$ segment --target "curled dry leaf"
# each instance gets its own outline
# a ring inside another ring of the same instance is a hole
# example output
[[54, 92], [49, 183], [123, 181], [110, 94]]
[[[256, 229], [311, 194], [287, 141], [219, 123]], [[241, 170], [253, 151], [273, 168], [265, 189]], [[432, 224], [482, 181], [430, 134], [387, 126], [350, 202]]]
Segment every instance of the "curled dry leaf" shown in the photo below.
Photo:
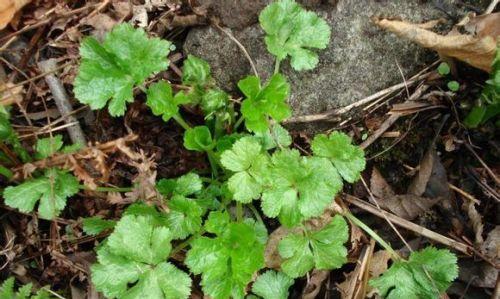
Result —
[[163, 197], [157, 192], [156, 185], [156, 179], [157, 173], [156, 168], [156, 164], [153, 158], [146, 156], [142, 150], [139, 154], [140, 157], [137, 161], [131, 160], [130, 165], [137, 169], [137, 174], [134, 179], [132, 179], [133, 186], [134, 186], [132, 191], [125, 194], [126, 196], [125, 200], [127, 201], [134, 202], [138, 200], [142, 200], [148, 202], [154, 201]]
[[319, 292], [324, 281], [328, 278], [331, 271], [327, 270], [320, 270], [314, 269], [311, 274], [308, 280], [306, 285], [303, 290], [301, 298], [304, 299], [312, 299], [317, 298], [317, 296]]
[[[410, 194], [396, 195], [390, 186], [385, 180], [379, 171], [375, 167], [372, 172], [370, 183], [371, 190], [374, 195], [379, 198], [377, 201], [381, 207], [392, 212], [400, 217], [409, 220], [414, 219], [429, 209], [438, 202], [441, 198], [428, 198], [409, 193]], [[425, 190], [425, 184], [424, 186], [424, 192]]]
[[281, 264], [281, 258], [278, 252], [278, 244], [284, 237], [290, 233], [290, 230], [282, 226], [273, 231], [269, 236], [268, 242], [267, 242], [264, 255], [265, 259], [266, 268], [279, 269]]
[[500, 226], [497, 225], [494, 229], [489, 232], [485, 241], [482, 245], [481, 248], [482, 253], [484, 254], [491, 259], [496, 261], [498, 264], [500, 257]]
[[0, 30], [4, 29], [10, 21], [11, 21], [15, 14], [17, 12], [24, 6], [30, 2], [32, 0], [3, 0], [1, 1], [0, 2]]
[[420, 162], [419, 170], [409, 187], [406, 193], [418, 196], [424, 196], [430, 198], [434, 198], [449, 199], [451, 196], [451, 192], [449, 188], [446, 170], [441, 162], [434, 146], [432, 144]]
[[433, 32], [419, 25], [397, 20], [392, 20], [380, 18], [372, 18], [375, 24], [384, 29], [394, 33], [399, 36], [415, 42], [421, 46], [427, 48], [437, 51], [440, 55], [455, 58], [465, 62], [477, 68], [490, 72], [497, 45], [499, 39], [500, 25], [500, 13], [496, 13], [485, 16], [471, 18], [468, 25], [473, 34], [460, 34], [455, 31], [445, 36]]
[[346, 275], [346, 279], [342, 283], [338, 284], [338, 288], [340, 292], [342, 299], [361, 299], [366, 297], [365, 295], [367, 290], [368, 284], [369, 273], [368, 272], [370, 266], [370, 262], [372, 258], [375, 245], [375, 241], [372, 239], [369, 245], [364, 246], [362, 251], [357, 261], [355, 269]]
[[471, 223], [473, 230], [475, 234], [475, 241], [476, 245], [480, 245], [483, 244], [484, 240], [482, 236], [483, 230], [483, 222], [481, 214], [476, 210], [475, 203], [471, 201], [467, 201], [463, 203], [462, 208], [467, 214]]

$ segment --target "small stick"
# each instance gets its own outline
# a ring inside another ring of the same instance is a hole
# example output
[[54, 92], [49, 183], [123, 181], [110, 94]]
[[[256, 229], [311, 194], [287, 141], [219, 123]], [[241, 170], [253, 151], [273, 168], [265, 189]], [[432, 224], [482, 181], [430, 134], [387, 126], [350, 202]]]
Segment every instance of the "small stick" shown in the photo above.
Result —
[[356, 197], [346, 194], [344, 198], [346, 201], [362, 209], [379, 217], [389, 219], [392, 223], [421, 235], [435, 241], [445, 245], [453, 248], [465, 254], [470, 255], [474, 250], [471, 246], [454, 240], [430, 230], [424, 227], [420, 226], [386, 211], [380, 210], [368, 203], [361, 200]]
[[236, 43], [236, 44], [244, 54], [251, 66], [253, 72], [255, 76], [259, 77], [257, 70], [254, 63], [245, 47], [229, 32], [225, 30], [220, 26], [217, 24], [215, 24], [215, 27], [227, 35], [232, 41]]
[[498, 4], [500, 1], [500, 0], [492, 0], [492, 1], [485, 11], [484, 14], [489, 14], [493, 12], [495, 8]]
[[381, 97], [406, 87], [412, 86], [417, 82], [430, 76], [433, 72], [429, 72], [414, 77], [408, 81], [397, 84], [373, 94], [354, 103], [337, 109], [318, 114], [299, 116], [293, 117], [285, 121], [285, 123], [300, 123], [318, 121], [324, 121], [329, 120], [332, 116], [336, 116], [341, 115], [348, 112], [352, 109], [363, 105], [371, 102]]
[[[63, 85], [59, 79], [53, 74], [50, 74], [45, 77], [45, 79], [53, 95], [57, 107], [61, 114], [65, 119], [66, 124], [73, 123], [77, 122], [77, 125], [71, 126], [67, 128], [68, 132], [73, 143], [78, 143], [82, 145], [86, 144], [85, 136], [76, 118], [72, 114], [73, 109]], [[42, 72], [48, 72], [53, 70], [57, 67], [55, 59], [49, 59], [44, 61], [40, 61], [38, 65]]]
[[374, 142], [385, 132], [400, 118], [401, 114], [397, 113], [394, 113], [389, 116], [375, 132], [371, 135], [362, 143], [360, 145], [361, 148], [364, 149], [366, 148]]
[[464, 144], [465, 146], [474, 156], [480, 163], [482, 165], [493, 180], [494, 182], [497, 186], [500, 185], [500, 180], [487, 164], [486, 164], [474, 150], [471, 145], [469, 145], [466, 141]]

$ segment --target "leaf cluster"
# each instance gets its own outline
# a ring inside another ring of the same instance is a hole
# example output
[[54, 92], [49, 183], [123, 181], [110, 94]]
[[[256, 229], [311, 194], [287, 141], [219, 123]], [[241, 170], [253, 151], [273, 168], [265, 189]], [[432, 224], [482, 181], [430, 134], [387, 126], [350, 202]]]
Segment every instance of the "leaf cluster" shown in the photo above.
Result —
[[49, 292], [42, 288], [35, 293], [33, 293], [33, 287], [32, 283], [25, 284], [16, 291], [14, 290], [15, 284], [15, 280], [12, 276], [3, 282], [0, 286], [0, 299], [52, 299], [56, 297], [51, 296]]

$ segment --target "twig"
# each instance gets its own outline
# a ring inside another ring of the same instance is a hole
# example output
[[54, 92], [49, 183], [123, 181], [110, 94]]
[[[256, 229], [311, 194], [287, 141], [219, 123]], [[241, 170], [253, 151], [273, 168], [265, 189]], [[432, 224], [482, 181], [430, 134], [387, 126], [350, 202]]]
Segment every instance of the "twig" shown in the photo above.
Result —
[[479, 156], [474, 150], [471, 145], [466, 142], [464, 143], [466, 147], [474, 156], [486, 170], [487, 172], [493, 180], [494, 182], [497, 186], [500, 185], [500, 180], [495, 174], [488, 166]]
[[[411, 253], [413, 250], [409, 244], [407, 242], [396, 228], [389, 218], [384, 216], [383, 218], [384, 218], [397, 235], [405, 245]], [[382, 211], [381, 207], [380, 206], [363, 178], [364, 177], [361, 177], [361, 181], [362, 181], [364, 187], [368, 193], [370, 197], [370, 198], [375, 204], [378, 210]]]
[[36, 80], [44, 77], [57, 71], [64, 68], [74, 62], [70, 61], [48, 72], [45, 72], [39, 75], [33, 77], [29, 79], [22, 81], [10, 86], [6, 87], [0, 88], [0, 92], [2, 92], [10, 90], [28, 83], [32, 82]]
[[344, 107], [328, 111], [323, 113], [310, 115], [299, 116], [293, 117], [285, 121], [285, 123], [299, 123], [319, 121], [325, 121], [330, 119], [334, 116], [341, 115], [348, 112], [353, 109], [363, 105], [371, 102], [377, 99], [393, 92], [397, 91], [402, 88], [408, 87], [413, 85], [417, 82], [430, 76], [433, 72], [429, 72], [415, 76], [406, 82], [400, 83], [380, 91], [372, 95], [371, 95]]
[[249, 62], [251, 66], [253, 72], [255, 76], [259, 77], [257, 70], [254, 63], [246, 49], [231, 33], [225, 30], [217, 24], [215, 22], [214, 26], [224, 33], [234, 42], [235, 42], [240, 49], [242, 51]]
[[391, 114], [380, 126], [375, 132], [371, 135], [362, 143], [360, 145], [361, 148], [364, 149], [366, 148], [374, 142], [386, 131], [400, 118], [401, 114], [397, 113], [393, 114]]
[[500, 0], [492, 0], [491, 2], [485, 11], [484, 14], [488, 14], [492, 13], [500, 1]]
[[[62, 117], [64, 117], [66, 123], [73, 123], [77, 122], [77, 124], [73, 126], [69, 126], [67, 129], [70, 137], [73, 143], [77, 144], [78, 143], [84, 145], [86, 144], [86, 140], [83, 131], [76, 118], [72, 114], [73, 109], [63, 85], [59, 79], [53, 74], [51, 74], [44, 77], [53, 95], [54, 100], [58, 109], [60, 112]], [[48, 72], [56, 69], [57, 65], [55, 59], [49, 59], [44, 61], [40, 61], [38, 65], [42, 72]]]
[[356, 197], [347, 194], [343, 197], [346, 201], [362, 209], [379, 217], [389, 219], [392, 223], [421, 235], [435, 241], [450, 247], [465, 254], [470, 255], [474, 250], [471, 246], [454, 240], [423, 227], [385, 211], [377, 209], [376, 207]]
[[479, 205], [481, 202], [473, 196], [470, 194], [461, 189], [450, 183], [448, 183], [449, 188], [457, 192], [463, 196], [464, 197], [468, 199], [475, 204]]

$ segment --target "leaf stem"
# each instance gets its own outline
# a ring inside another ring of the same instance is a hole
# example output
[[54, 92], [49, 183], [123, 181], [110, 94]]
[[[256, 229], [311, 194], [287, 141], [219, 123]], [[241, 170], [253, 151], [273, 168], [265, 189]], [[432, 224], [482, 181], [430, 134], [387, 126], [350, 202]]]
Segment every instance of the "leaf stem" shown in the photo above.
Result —
[[172, 118], [182, 127], [186, 130], [187, 130], [191, 129], [190, 125], [183, 119], [181, 115], [177, 113], [178, 114], [173, 115], [173, 117]]
[[100, 192], [129, 192], [133, 190], [133, 187], [96, 187], [96, 189], [92, 189], [84, 185], [79, 185], [79, 188], [83, 190], [97, 191]]
[[11, 180], [13, 176], [13, 172], [7, 168], [1, 165], [0, 166], [0, 175], [2, 175], [6, 177], [7, 179]]
[[234, 131], [236, 131], [242, 123], [244, 121], [244, 117], [242, 114], [239, 119], [237, 121], [234, 126]]
[[262, 224], [263, 225], [265, 225], [262, 218], [260, 214], [253, 204], [249, 204], [248, 206], [250, 210], [251, 210], [258, 222]]
[[198, 233], [199, 234], [194, 235], [183, 241], [173, 248], [170, 254], [170, 258], [171, 257], [189, 245], [191, 241], [192, 241], [196, 238], [203, 235], [205, 232], [205, 231], [202, 227]]
[[275, 74], [279, 73], [280, 65], [281, 60], [277, 58], [275, 62], [274, 74]]
[[241, 202], [237, 202], [236, 205], [236, 214], [237, 222], [241, 222], [243, 218], [243, 206]]
[[218, 166], [214, 151], [212, 150], [206, 150], [207, 155], [212, 171], [212, 173], [214, 177], [218, 177], [218, 170], [217, 168]]
[[362, 229], [376, 241], [386, 250], [396, 259], [401, 259], [401, 258], [397, 252], [385, 241], [374, 231], [359, 219], [352, 214], [348, 212], [343, 214], [345, 215], [344, 216], [354, 223], [356, 225]]

